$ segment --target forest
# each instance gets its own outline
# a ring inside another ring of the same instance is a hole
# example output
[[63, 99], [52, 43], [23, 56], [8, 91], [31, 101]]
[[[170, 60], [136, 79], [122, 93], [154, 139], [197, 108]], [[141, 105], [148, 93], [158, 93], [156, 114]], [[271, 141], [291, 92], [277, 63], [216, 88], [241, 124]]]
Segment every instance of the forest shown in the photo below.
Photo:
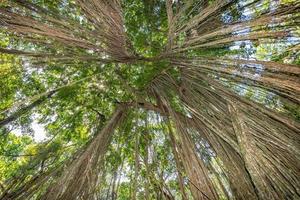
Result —
[[300, 0], [0, 0], [0, 200], [253, 200], [300, 200]]

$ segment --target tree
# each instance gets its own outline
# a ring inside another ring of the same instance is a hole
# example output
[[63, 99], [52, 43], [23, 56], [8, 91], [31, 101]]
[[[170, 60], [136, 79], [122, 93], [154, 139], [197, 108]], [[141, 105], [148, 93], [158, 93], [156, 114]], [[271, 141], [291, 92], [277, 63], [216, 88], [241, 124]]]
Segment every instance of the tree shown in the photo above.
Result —
[[[51, 1], [29, 0], [12, 0], [0, 2], [0, 59], [1, 93], [0, 135], [3, 146], [1, 163], [10, 163], [0, 177], [1, 194], [0, 199], [43, 199], [48, 200], [97, 199], [300, 199], [300, 125], [299, 120], [300, 112], [299, 23], [300, 3], [296, 1], [239, 0], [186, 0], [153, 0], [149, 1], [127, 0], [63, 0]], [[43, 142], [37, 142], [24, 136], [15, 136], [16, 129], [33, 135], [32, 124], [37, 122], [43, 125], [48, 136]], [[19, 139], [22, 147], [10, 146]]]

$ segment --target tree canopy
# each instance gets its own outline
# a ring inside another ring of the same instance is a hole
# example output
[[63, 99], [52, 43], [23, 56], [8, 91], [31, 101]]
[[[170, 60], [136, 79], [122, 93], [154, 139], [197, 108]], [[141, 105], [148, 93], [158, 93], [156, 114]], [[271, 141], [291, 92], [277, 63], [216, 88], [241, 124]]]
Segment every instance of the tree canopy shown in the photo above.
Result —
[[300, 2], [296, 0], [89, 0], [1, 0], [0, 5], [0, 200], [33, 199], [49, 200], [156, 199], [235, 200], [286, 199], [300, 199]]

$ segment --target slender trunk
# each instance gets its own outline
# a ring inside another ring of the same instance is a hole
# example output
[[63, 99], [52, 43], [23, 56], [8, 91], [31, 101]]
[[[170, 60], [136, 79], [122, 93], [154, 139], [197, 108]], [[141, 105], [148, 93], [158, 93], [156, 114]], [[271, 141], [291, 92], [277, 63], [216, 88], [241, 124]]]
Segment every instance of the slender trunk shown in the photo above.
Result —
[[35, 176], [30, 179], [29, 181], [25, 182], [26, 181], [25, 179], [29, 177], [27, 176], [22, 176], [24, 177], [15, 181], [20, 181], [18, 182], [22, 184], [18, 184], [13, 186], [14, 189], [10, 188], [6, 188], [8, 189], [2, 193], [2, 197], [1, 195], [0, 198], [2, 200], [16, 199], [20, 199], [24, 198], [24, 196], [28, 197], [30, 195], [34, 194], [35, 191], [39, 189], [41, 185], [45, 183], [51, 175], [53, 175], [58, 172], [61, 168], [63, 166], [60, 166], [54, 169], [50, 170], [49, 170], [45, 172], [41, 172]]
[[[146, 140], [145, 151], [145, 155], [144, 160], [146, 171], [145, 189], [145, 199], [148, 200], [150, 199], [149, 186], [150, 182], [149, 184], [149, 172], [148, 174], [149, 166], [149, 145], [148, 147], [149, 143], [149, 138], [147, 136], [149, 135], [146, 135]], [[146, 126], [147, 128], [147, 124], [146, 122]]]
[[177, 115], [175, 111], [171, 108], [170, 103], [167, 98], [167, 95], [160, 91], [160, 87], [154, 87], [154, 91], [158, 94], [159, 90], [162, 95], [158, 96], [158, 101], [162, 102], [162, 109], [165, 109], [169, 114], [171, 118], [174, 122], [179, 138], [179, 142], [181, 146], [179, 149], [179, 154], [183, 161], [184, 168], [186, 172], [188, 177], [193, 184], [190, 184], [192, 194], [195, 199], [217, 199], [217, 194], [208, 175], [207, 169], [204, 165], [203, 161], [199, 158], [195, 150], [194, 144], [192, 142], [188, 131], [183, 123]]
[[[201, 137], [208, 141], [210, 145], [216, 152], [218, 156], [223, 162], [226, 168], [227, 175], [229, 176], [230, 185], [235, 197], [241, 199], [257, 199], [251, 180], [245, 170], [243, 161], [240, 156], [240, 152], [238, 146], [233, 138], [228, 136], [230, 135], [220, 128], [211, 128], [207, 122], [207, 121], [202, 120], [206, 118], [205, 116], [198, 117], [197, 115], [202, 110], [196, 106], [202, 104], [202, 102], [198, 100], [198, 96], [193, 95], [187, 84], [190, 84], [186, 81], [184, 81], [181, 86], [183, 90], [179, 90], [179, 93], [183, 102], [184, 102], [194, 110], [198, 110], [198, 112], [192, 112], [193, 120], [188, 123], [188, 126], [193, 126], [194, 129], [198, 130], [199, 133], [201, 133]], [[221, 101], [215, 103], [215, 105], [222, 105]], [[206, 96], [209, 98], [209, 95], [203, 95]], [[214, 100], [209, 100], [212, 102]], [[221, 133], [221, 131], [225, 133]], [[227, 136], [223, 134], [227, 134]]]
[[163, 179], [161, 175], [160, 178], [161, 176], [160, 180], [156, 177], [153, 171], [148, 171], [150, 176], [150, 178], [149, 179], [154, 188], [157, 195], [157, 199], [161, 199], [174, 200], [174, 198], [171, 193], [167, 185], [165, 184]]
[[113, 181], [113, 177], [110, 181], [106, 194], [106, 199], [111, 199], [109, 197], [110, 193], [110, 189]]
[[[58, 87], [52, 90], [39, 95], [38, 97], [34, 97], [32, 98], [36, 98], [33, 102], [28, 105], [27, 106], [23, 104], [23, 107], [22, 107], [18, 110], [14, 112], [4, 119], [0, 120], [0, 128], [5, 125], [17, 119], [28, 112], [41, 104], [46, 100], [52, 97], [55, 93], [64, 88], [66, 88], [82, 82], [83, 81], [95, 76], [95, 75], [99, 75], [98, 74], [94, 74], [94, 75], [86, 77], [76, 81], [69, 83], [69, 84]], [[15, 106], [17, 105], [13, 105], [13, 107]], [[6, 112], [5, 110], [4, 112]]]
[[48, 191], [42, 199], [45, 200], [70, 200], [75, 199], [84, 195], [88, 196], [93, 195], [95, 189], [95, 185], [98, 179], [94, 180], [94, 176], [98, 176], [100, 168], [98, 167], [103, 161], [103, 159], [107, 151], [113, 135], [115, 128], [122, 122], [126, 115], [125, 115], [127, 108], [123, 105], [119, 105], [110, 119], [103, 128], [92, 141], [88, 146], [84, 152], [66, 169], [58, 182], [52, 187]]
[[171, 146], [175, 161], [178, 175], [178, 179], [179, 185], [181, 191], [182, 199], [187, 200], [187, 195], [184, 188], [184, 182], [181, 170], [182, 170], [182, 166], [180, 162], [179, 156], [176, 147], [176, 143], [174, 135], [170, 122], [168, 122], [169, 135], [171, 143]]
[[189, 138], [186, 138], [186, 136], [182, 135], [180, 141], [181, 139], [182, 147], [182, 156], [184, 165], [191, 183], [192, 187], [191, 186], [192, 193], [195, 199], [217, 199], [217, 195], [215, 190], [209, 177], [208, 176], [208, 172], [202, 161], [198, 157], [196, 153], [192, 143]]
[[173, 18], [173, 13], [172, 4], [173, 4], [172, 0], [166, 0], [167, 15], [168, 19], [168, 42], [166, 48], [166, 50], [167, 52], [172, 49], [173, 41], [174, 37], [174, 33]]
[[115, 196], [114, 196], [116, 200], [118, 197], [118, 193], [121, 179], [121, 175], [123, 168], [124, 164], [124, 160], [125, 160], [123, 157], [122, 162], [119, 172], [120, 172], [120, 173], [117, 181], [115, 193]]
[[[132, 196], [133, 192], [132, 190], [133, 190], [132, 186], [133, 184], [132, 185], [133, 181], [132, 175], [133, 177], [132, 173], [130, 173], [130, 177], [129, 180], [130, 178], [129, 191], [129, 197], [132, 198], [133, 194]], [[134, 171], [131, 169], [133, 168], [131, 165], [130, 170], [130, 171]]]
[[52, 97], [52, 96], [56, 91], [56, 90], [48, 92], [46, 95], [45, 95], [40, 98], [36, 100], [30, 104], [21, 108], [4, 119], [3, 118], [0, 122], [0, 128], [17, 119], [23, 115], [27, 113], [34, 108], [41, 104], [46, 100]]
[[[111, 195], [111, 199], [114, 200], [116, 197], [115, 193], [116, 185], [117, 178], [118, 176], [119, 166], [117, 166], [114, 170], [113, 174], [112, 183]], [[118, 143], [116, 151], [119, 152], [120, 148], [120, 143]]]
[[134, 183], [133, 194], [132, 199], [135, 200], [136, 200], [137, 191], [138, 187], [138, 182], [137, 182], [139, 170], [139, 136], [136, 132], [135, 139], [135, 166]]

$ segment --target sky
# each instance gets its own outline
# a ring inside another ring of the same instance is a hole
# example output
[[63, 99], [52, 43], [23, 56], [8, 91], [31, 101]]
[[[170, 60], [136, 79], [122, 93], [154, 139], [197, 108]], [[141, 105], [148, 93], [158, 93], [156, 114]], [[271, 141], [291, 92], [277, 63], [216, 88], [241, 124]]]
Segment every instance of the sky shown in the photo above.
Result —
[[[33, 138], [36, 142], [40, 142], [46, 139], [46, 137], [47, 139], [46, 132], [43, 125], [40, 124], [34, 119], [31, 125], [32, 128], [34, 132], [34, 134]], [[20, 135], [27, 134], [21, 131], [23, 130], [19, 129], [16, 129], [12, 132], [15, 134], [19, 136], [22, 136]]]
[[39, 124], [35, 121], [32, 123], [32, 127], [34, 131], [34, 140], [38, 142], [39, 142], [47, 138], [46, 136], [46, 132], [43, 126], [44, 125]]

